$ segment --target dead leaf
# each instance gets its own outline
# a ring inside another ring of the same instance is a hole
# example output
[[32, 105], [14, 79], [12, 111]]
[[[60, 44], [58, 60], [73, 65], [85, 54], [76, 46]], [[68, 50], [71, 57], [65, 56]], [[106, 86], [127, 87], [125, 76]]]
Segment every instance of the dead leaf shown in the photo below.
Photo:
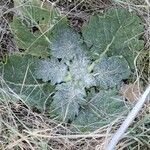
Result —
[[138, 100], [138, 99], [141, 94], [141, 87], [138, 87], [140, 86], [136, 83], [132, 83], [134, 84], [131, 83], [129, 84], [125, 84], [121, 87], [120, 92], [120, 94], [123, 94], [121, 95], [129, 101], [129, 102], [133, 102]]

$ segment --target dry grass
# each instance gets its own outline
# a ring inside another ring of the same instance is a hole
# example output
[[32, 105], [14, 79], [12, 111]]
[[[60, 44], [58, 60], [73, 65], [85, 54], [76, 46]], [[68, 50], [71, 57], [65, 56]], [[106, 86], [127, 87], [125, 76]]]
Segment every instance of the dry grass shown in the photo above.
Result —
[[[20, 149], [33, 149], [31, 150], [39, 149], [37, 150], [46, 149], [69, 149], [67, 150], [74, 149], [93, 149], [98, 145], [102, 146], [106, 142], [105, 139], [106, 139], [111, 135], [107, 134], [109, 133], [108, 127], [105, 127], [96, 131], [92, 133], [83, 134], [79, 132], [80, 133], [75, 133], [71, 132], [70, 127], [62, 123], [54, 122], [54, 120], [51, 120], [47, 117], [41, 114], [34, 112], [21, 102], [14, 102], [14, 99], [11, 99], [9, 93], [7, 93], [2, 89], [0, 89], [1, 93], [0, 108], [0, 124], [1, 128], [0, 133], [0, 149], [15, 149], [13, 150]], [[16, 99], [18, 98], [13, 97]]]
[[[14, 94], [12, 100], [12, 94], [5, 91], [2, 87], [0, 90], [1, 99], [0, 100], [0, 149], [5, 150], [23, 150], [21, 149], [28, 150], [54, 150], [58, 149], [67, 150], [95, 150], [93, 149], [103, 150], [105, 145], [112, 134], [120, 125], [124, 118], [117, 120], [113, 122], [109, 125], [92, 132], [88, 133], [74, 132], [70, 131], [71, 127], [63, 123], [56, 122], [41, 114], [31, 110], [29, 107], [22, 102], [15, 102], [14, 99], [18, 99]], [[140, 114], [138, 118], [130, 128], [127, 133], [119, 144], [117, 149], [120, 150], [124, 147], [129, 148], [135, 149], [145, 147], [146, 149], [150, 147], [149, 138], [150, 140], [149, 134], [150, 130], [149, 127], [150, 123], [149, 114], [149, 105], [147, 104]]]
[[[14, 93], [12, 99], [12, 93], [7, 91], [1, 87], [0, 90], [0, 150], [54, 150], [58, 149], [67, 150], [103, 150], [106, 144], [114, 131], [117, 129], [124, 119], [125, 118], [120, 116], [121, 119], [116, 120], [110, 124], [106, 126], [95, 131], [89, 133], [73, 132], [69, 125], [52, 120], [43, 114], [39, 113], [35, 110], [33, 110], [29, 107], [23, 103], [23, 100], [18, 102], [14, 101], [14, 99], [18, 100], [19, 99]], [[72, 18], [73, 25], [75, 26], [79, 25], [79, 28], [82, 24], [82, 21], [84, 21], [88, 18], [89, 14], [95, 11], [100, 11], [113, 5], [120, 5], [124, 7], [129, 7], [135, 9], [142, 18], [145, 26], [145, 33], [144, 37], [147, 50], [142, 50], [137, 58], [136, 63], [136, 69], [135, 75], [139, 84], [144, 86], [149, 83], [150, 79], [149, 77], [150, 73], [149, 56], [150, 56], [149, 49], [150, 43], [149, 39], [150, 33], [150, 23], [149, 12], [150, 4], [145, 1], [127, 0], [123, 2], [119, 0], [115, 3], [111, 1], [94, 0], [74, 1], [77, 3], [72, 3], [67, 0], [63, 3], [55, 3], [65, 14], [67, 11], [68, 17]], [[146, 150], [150, 149], [150, 108], [148, 102], [128, 130], [124, 137], [117, 146], [118, 150], [126, 149], [139, 150]], [[73, 23], [74, 19], [80, 22]], [[65, 6], [64, 10], [61, 8]], [[2, 37], [4, 34], [1, 34]]]

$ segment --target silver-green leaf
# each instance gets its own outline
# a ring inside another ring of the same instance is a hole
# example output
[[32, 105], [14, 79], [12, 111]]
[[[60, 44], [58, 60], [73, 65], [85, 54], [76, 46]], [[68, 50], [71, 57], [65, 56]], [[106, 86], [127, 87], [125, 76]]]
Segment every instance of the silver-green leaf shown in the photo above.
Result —
[[84, 86], [82, 87], [86, 87], [88, 88], [95, 85], [95, 79], [92, 75], [88, 69], [88, 67], [89, 67], [91, 63], [88, 57], [86, 57], [83, 53], [82, 55], [80, 54], [79, 56], [75, 57], [75, 58], [69, 68], [70, 70], [71, 75], [74, 82], [77, 82], [82, 84]]
[[36, 65], [35, 71], [34, 73], [36, 78], [38, 79], [42, 79], [44, 82], [51, 81], [52, 85], [53, 84], [59, 83], [63, 81], [67, 73], [67, 67], [64, 63], [59, 61], [58, 59], [52, 58], [50, 59], [40, 60]]
[[84, 96], [85, 98], [86, 94], [84, 88], [78, 86], [73, 83], [69, 82], [67, 83], [60, 84], [56, 86], [56, 90], [55, 94], [53, 98], [53, 102], [51, 103], [51, 107], [53, 114], [54, 114], [59, 117], [60, 120], [65, 121], [72, 120], [74, 119], [77, 114], [78, 116], [80, 104], [84, 104], [86, 102]]
[[104, 88], [108, 88], [113, 87], [117, 85], [124, 79], [128, 78], [128, 77], [130, 74], [130, 70], [127, 62], [123, 57], [115, 56], [110, 57], [104, 56], [95, 64], [93, 71], [93, 76], [95, 77], [97, 85]]
[[82, 52], [81, 48], [82, 44], [83, 41], [81, 39], [79, 34], [72, 29], [68, 27], [63, 27], [65, 28], [59, 29], [57, 30], [54, 37], [52, 41], [51, 48], [51, 53], [53, 57], [65, 59], [70, 60], [79, 53], [83, 53]]

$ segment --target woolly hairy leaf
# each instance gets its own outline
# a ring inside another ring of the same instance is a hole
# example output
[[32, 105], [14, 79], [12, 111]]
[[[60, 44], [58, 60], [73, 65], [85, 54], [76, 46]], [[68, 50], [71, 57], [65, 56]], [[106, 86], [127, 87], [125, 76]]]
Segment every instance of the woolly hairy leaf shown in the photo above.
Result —
[[26, 56], [22, 57], [21, 55], [16, 55], [16, 54], [10, 56], [6, 64], [4, 64], [0, 71], [1, 71], [1, 77], [4, 81], [1, 82], [1, 86], [6, 88], [7, 89], [8, 89], [8, 85], [17, 95], [28, 103], [32, 104], [31, 105], [40, 109], [44, 109], [45, 103], [50, 100], [49, 96], [52, 92], [53, 91], [53, 87], [49, 84], [45, 83], [41, 83], [36, 81], [34, 76], [33, 75], [34, 63], [38, 60], [30, 56]]
[[70, 60], [78, 54], [83, 53], [82, 50], [82, 44], [83, 40], [82, 42], [80, 35], [77, 33], [72, 29], [68, 27], [63, 27], [65, 28], [58, 29], [56, 32], [54, 37], [52, 41], [51, 48], [51, 52], [54, 57], [59, 58]]
[[86, 103], [84, 98], [86, 95], [85, 91], [82, 87], [78, 87], [80, 86], [73, 84], [75, 83], [67, 82], [69, 83], [64, 83], [56, 86], [56, 90], [55, 94], [53, 98], [53, 102], [51, 104], [51, 108], [54, 109], [53, 112], [59, 119], [64, 121], [73, 120], [75, 117], [79, 112], [79, 108], [80, 104]]
[[82, 29], [82, 33], [85, 41], [90, 49], [91, 52], [94, 57], [98, 55], [98, 58], [101, 53], [107, 53], [109, 57], [110, 56], [117, 55], [123, 55], [126, 59], [130, 65], [131, 69], [132, 68], [134, 67], [133, 63], [138, 51], [144, 47], [143, 41], [139, 40], [139, 36], [144, 32], [144, 28], [141, 19], [133, 12], [129, 12], [128, 10], [121, 8], [117, 8], [119, 9], [113, 8], [115, 9], [110, 9], [103, 15], [96, 15], [91, 17], [88, 23], [89, 24], [84, 25]]
[[106, 88], [113, 87], [117, 85], [124, 79], [128, 78], [129, 74], [130, 74], [130, 70], [128, 66], [128, 64], [125, 59], [117, 56], [115, 56], [109, 57], [105, 56], [101, 58], [94, 67], [93, 72], [94, 72], [93, 75], [95, 78], [98, 86]]
[[53, 59], [48, 59], [42, 60], [38, 62], [37, 62], [35, 70], [35, 74], [34, 72], [36, 78], [38, 79], [42, 79], [45, 82], [51, 80], [51, 83], [54, 84], [59, 83], [63, 81], [65, 76], [66, 76], [67, 72], [67, 66], [61, 61], [60, 63], [57, 59], [51, 58]]
[[93, 96], [93, 97], [87, 104], [85, 107], [83, 107], [78, 116], [73, 123], [74, 125], [82, 131], [86, 131], [98, 129], [100, 127], [105, 125], [109, 123], [118, 117], [118, 114], [125, 112], [126, 108], [127, 109], [125, 104], [123, 100], [121, 100], [121, 97], [117, 96], [115, 91], [105, 91], [103, 90]]
[[95, 85], [95, 81], [94, 77], [90, 73], [88, 69], [88, 68], [90, 64], [90, 60], [83, 54], [81, 56], [80, 54], [77, 58], [76, 56], [69, 68], [70, 69], [71, 77], [72, 75], [72, 80], [75, 82], [81, 83], [83, 87], [90, 87]]

